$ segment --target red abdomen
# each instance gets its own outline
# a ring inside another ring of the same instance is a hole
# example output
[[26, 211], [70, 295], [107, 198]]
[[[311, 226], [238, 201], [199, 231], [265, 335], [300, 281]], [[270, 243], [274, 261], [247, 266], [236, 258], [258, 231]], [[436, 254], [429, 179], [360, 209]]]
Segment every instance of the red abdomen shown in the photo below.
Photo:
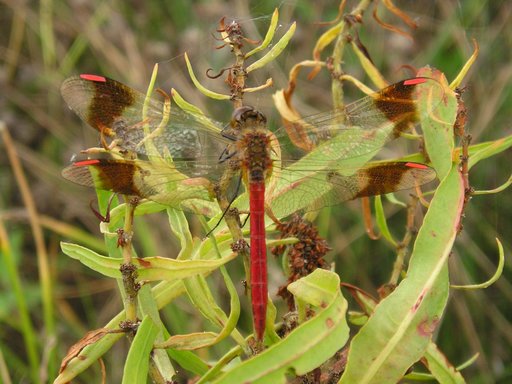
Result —
[[263, 181], [261, 182], [253, 182], [249, 183], [250, 212], [250, 246], [251, 294], [252, 308], [254, 320], [254, 327], [257, 339], [261, 340], [264, 335], [267, 303], [267, 278], [266, 249], [265, 230], [264, 217], [265, 185]]

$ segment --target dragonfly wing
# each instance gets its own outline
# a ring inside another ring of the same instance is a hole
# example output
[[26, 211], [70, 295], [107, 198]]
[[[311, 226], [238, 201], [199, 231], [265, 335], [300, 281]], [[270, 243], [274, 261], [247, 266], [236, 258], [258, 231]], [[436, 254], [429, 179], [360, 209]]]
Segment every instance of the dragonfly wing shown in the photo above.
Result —
[[[146, 99], [145, 95], [119, 82], [105, 77], [93, 75], [82, 75], [66, 78], [61, 87], [61, 94], [71, 109], [86, 123], [100, 132], [105, 137], [111, 138], [119, 148], [151, 157], [163, 157], [170, 156], [174, 159], [186, 161], [208, 157], [217, 156], [217, 161], [226, 146], [231, 142], [219, 134], [222, 128], [220, 124], [201, 115], [186, 112], [173, 105], [167, 115], [165, 102], [153, 97]], [[152, 145], [147, 145], [149, 135]], [[202, 173], [199, 168], [194, 175]], [[192, 162], [187, 166], [192, 169]], [[197, 164], [201, 167], [201, 160]]]
[[61, 172], [64, 178], [81, 185], [110, 191], [121, 194], [146, 198], [159, 203], [177, 208], [186, 200], [195, 199], [211, 201], [212, 197], [209, 192], [210, 184], [205, 178], [190, 178], [179, 171], [173, 166], [164, 162], [147, 161], [138, 159], [130, 159], [114, 158], [105, 152], [100, 156], [90, 156], [76, 160]]
[[[432, 113], [440, 102], [444, 93], [442, 85], [434, 79], [420, 77], [401, 81], [363, 98], [347, 105], [344, 110], [335, 110], [314, 115], [292, 122], [276, 132], [276, 137], [282, 141], [285, 136], [290, 137], [295, 149], [283, 148], [284, 152], [288, 151], [292, 154], [290, 158], [301, 158], [297, 154], [297, 147], [310, 151], [323, 143], [341, 135], [346, 145], [352, 149], [343, 154], [344, 158], [375, 152], [388, 142], [396, 138], [412, 124], [419, 122], [424, 116]], [[426, 108], [420, 108], [420, 98], [430, 98]]]
[[282, 217], [301, 209], [310, 210], [315, 210], [325, 206], [332, 206], [345, 201], [367, 196], [381, 195], [401, 190], [408, 189], [428, 183], [434, 180], [436, 176], [434, 169], [420, 163], [391, 161], [371, 164], [358, 169], [325, 169], [312, 174], [309, 170], [302, 172], [296, 170], [276, 169], [276, 178], [267, 194], [267, 202], [278, 217]]

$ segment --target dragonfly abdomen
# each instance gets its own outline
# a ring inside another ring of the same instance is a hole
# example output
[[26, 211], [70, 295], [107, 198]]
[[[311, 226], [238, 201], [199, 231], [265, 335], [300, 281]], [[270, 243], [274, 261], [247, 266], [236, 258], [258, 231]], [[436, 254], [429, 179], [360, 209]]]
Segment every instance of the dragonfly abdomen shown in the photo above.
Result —
[[251, 297], [256, 340], [262, 340], [265, 328], [268, 291], [267, 284], [267, 264], [265, 230], [265, 181], [270, 175], [272, 170], [271, 147], [271, 139], [266, 127], [266, 120], [263, 115], [253, 109], [243, 108], [236, 116], [235, 122], [242, 128], [240, 138], [237, 144], [237, 148], [240, 155], [240, 164], [246, 181], [248, 185], [250, 213], [250, 273]]
[[267, 287], [267, 263], [266, 250], [265, 227], [264, 217], [265, 213], [264, 200], [265, 202], [265, 185], [263, 181], [261, 182], [253, 182], [249, 184], [250, 210], [250, 259], [251, 281], [251, 298], [254, 321], [254, 327], [257, 339], [261, 340], [263, 336], [265, 325], [268, 292]]

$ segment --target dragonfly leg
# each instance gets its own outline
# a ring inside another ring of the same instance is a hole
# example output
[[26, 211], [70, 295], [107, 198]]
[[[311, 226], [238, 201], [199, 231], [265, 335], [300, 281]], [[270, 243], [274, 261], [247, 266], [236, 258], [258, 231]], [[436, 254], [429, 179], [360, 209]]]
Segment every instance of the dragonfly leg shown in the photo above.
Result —
[[[234, 209], [236, 210], [236, 214], [238, 215], [239, 211], [235, 208], [231, 208], [232, 203], [233, 203], [237, 196], [240, 189], [241, 184], [242, 180], [241, 174], [238, 180], [235, 192], [233, 197], [230, 199], [227, 207], [223, 212], [220, 219], [219, 220], [215, 225], [206, 235], [207, 238], [219, 225], [222, 220], [226, 215], [229, 211]], [[240, 226], [243, 227], [243, 225]], [[245, 221], [244, 224], [245, 226]]]
[[102, 222], [109, 223], [110, 221], [110, 210], [111, 204], [115, 195], [117, 194], [113, 193], [109, 199], [106, 210], [106, 213], [104, 217], [98, 210], [96, 210], [93, 206], [93, 204], [94, 200], [91, 200], [89, 206], [94, 215]]
[[265, 212], [268, 217], [277, 225], [281, 224], [281, 221], [274, 215], [272, 210], [270, 206], [269, 205], [265, 205]]

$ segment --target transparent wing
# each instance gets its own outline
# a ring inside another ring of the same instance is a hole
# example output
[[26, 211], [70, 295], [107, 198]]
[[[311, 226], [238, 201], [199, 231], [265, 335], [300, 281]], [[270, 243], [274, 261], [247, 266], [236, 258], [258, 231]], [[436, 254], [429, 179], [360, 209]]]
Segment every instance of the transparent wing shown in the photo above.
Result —
[[210, 192], [211, 184], [205, 178], [191, 178], [178, 171], [174, 166], [164, 162], [147, 161], [138, 159], [130, 159], [116, 158], [109, 152], [102, 152], [98, 154], [80, 156], [69, 166], [62, 171], [63, 177], [77, 184], [122, 194], [146, 198], [165, 205], [180, 208], [182, 203], [186, 200], [197, 199], [211, 202], [212, 198]]
[[[367, 165], [368, 161], [388, 142], [396, 138], [412, 124], [418, 123], [430, 115], [435, 115], [436, 108], [443, 99], [444, 90], [439, 82], [428, 78], [414, 78], [397, 83], [348, 105], [345, 111], [333, 111], [308, 117], [295, 122], [276, 132], [274, 140], [285, 142], [285, 135], [291, 139], [287, 144], [281, 144], [282, 158], [274, 163], [274, 177], [269, 184], [267, 200], [276, 211], [277, 216], [280, 212], [288, 214], [298, 209], [315, 209], [363, 196], [383, 194], [424, 184], [433, 180], [436, 175], [433, 169], [417, 163], [387, 162]], [[297, 146], [303, 149], [312, 146], [308, 151], [298, 150]], [[304, 142], [298, 141], [299, 136]]]
[[230, 141], [220, 135], [222, 125], [201, 115], [185, 112], [173, 104], [167, 116], [165, 99], [149, 98], [147, 101], [145, 95], [115, 80], [95, 75], [81, 75], [66, 79], [61, 87], [62, 96], [71, 109], [86, 123], [100, 132], [105, 137], [111, 138], [119, 148], [150, 157], [164, 157], [169, 155], [178, 161], [184, 161], [193, 176], [204, 175], [208, 164], [213, 158], [217, 164], [220, 156]]
[[313, 210], [323, 207], [335, 205], [345, 201], [367, 196], [375, 196], [412, 188], [431, 182], [437, 177], [434, 169], [420, 163], [391, 161], [373, 163], [357, 169], [346, 168], [340, 169], [333, 168], [315, 172], [284, 169], [276, 169], [276, 176], [267, 189], [267, 202], [278, 217], [283, 217], [300, 209]]
[[[274, 163], [274, 177], [268, 190], [268, 200], [272, 207], [288, 214], [298, 209], [331, 205], [357, 197], [386, 193], [427, 183], [435, 177], [435, 172], [430, 168], [414, 163], [389, 162], [378, 165], [365, 165], [384, 144], [395, 138], [409, 126], [435, 111], [444, 91], [437, 81], [426, 78], [416, 78], [402, 81], [347, 106], [345, 111], [333, 111], [312, 116], [290, 123], [271, 136], [273, 148], [283, 149], [283, 157]], [[205, 179], [199, 182], [204, 175], [211, 181], [223, 173], [224, 165], [220, 160], [230, 141], [220, 135], [221, 126], [203, 116], [185, 112], [175, 107], [167, 114], [165, 102], [154, 98], [147, 101], [145, 95], [113, 80], [99, 76], [83, 75], [67, 79], [60, 90], [70, 107], [87, 123], [115, 142], [119, 148], [145, 155], [139, 159], [115, 158], [109, 153], [79, 159], [63, 171], [64, 177], [79, 184], [147, 198], [166, 205], [179, 206], [184, 200], [195, 198], [208, 200], [210, 196]], [[426, 108], [419, 109], [420, 98], [427, 98]], [[163, 161], [170, 156], [174, 159], [172, 163]], [[237, 155], [229, 160], [236, 161]]]
[[[443, 99], [444, 89], [437, 80], [421, 77], [401, 81], [346, 106], [345, 110], [335, 110], [314, 115], [292, 122], [286, 122], [284, 127], [275, 132], [276, 139], [282, 143], [283, 159], [298, 160], [320, 145], [331, 160], [344, 159], [375, 153], [388, 142], [396, 138], [411, 126], [417, 123], [427, 115], [434, 113], [437, 106]], [[429, 99], [426, 108], [420, 107], [420, 100]], [[311, 157], [309, 163], [312, 168], [317, 164], [315, 158]], [[343, 142], [343, 149], [339, 146]]]

